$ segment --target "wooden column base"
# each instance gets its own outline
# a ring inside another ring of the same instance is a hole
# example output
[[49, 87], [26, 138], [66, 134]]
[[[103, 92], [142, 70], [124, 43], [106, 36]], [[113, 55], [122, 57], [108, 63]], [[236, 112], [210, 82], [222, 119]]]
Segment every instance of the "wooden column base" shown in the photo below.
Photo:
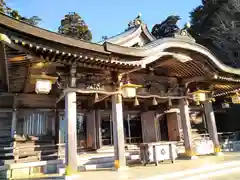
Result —
[[196, 152], [192, 149], [187, 148], [186, 147], [185, 152], [184, 154], [186, 158], [191, 160], [199, 158], [196, 156]]

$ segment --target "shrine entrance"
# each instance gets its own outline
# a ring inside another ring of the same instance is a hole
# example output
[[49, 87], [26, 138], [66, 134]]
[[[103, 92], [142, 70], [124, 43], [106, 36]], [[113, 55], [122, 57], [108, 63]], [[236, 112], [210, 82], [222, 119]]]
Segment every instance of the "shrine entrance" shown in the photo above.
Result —
[[[129, 112], [124, 114], [124, 129], [125, 143], [128, 144], [138, 144], [142, 142], [142, 131], [141, 118], [140, 113], [135, 112], [131, 113], [130, 114]], [[102, 145], [105, 146], [113, 145], [114, 141], [113, 140], [113, 126], [111, 114], [107, 112], [102, 112], [101, 115], [101, 129]]]
[[[77, 133], [77, 149], [80, 150], [86, 150], [87, 148], [86, 142], [87, 140], [87, 133], [86, 122], [86, 118], [84, 114], [85, 113], [78, 113], [77, 116], [77, 125], [76, 129]], [[66, 119], [65, 121], [64, 113], [60, 113], [59, 118], [59, 143], [62, 144], [66, 142], [65, 137]]]

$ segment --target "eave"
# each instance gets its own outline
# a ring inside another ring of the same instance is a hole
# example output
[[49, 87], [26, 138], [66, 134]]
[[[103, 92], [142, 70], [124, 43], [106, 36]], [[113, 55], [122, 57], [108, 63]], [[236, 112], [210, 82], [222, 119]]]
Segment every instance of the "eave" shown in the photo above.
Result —
[[110, 54], [104, 50], [104, 47], [98, 44], [91, 43], [83, 41], [69, 37], [61, 35], [57, 33], [53, 32], [34, 26], [28, 24], [10, 17], [1, 13], [0, 14], [0, 27], [2, 27], [1, 31], [8, 30], [15, 33], [20, 35], [24, 34], [29, 37], [37, 39], [41, 38], [42, 40], [46, 40], [46, 44], [52, 43], [61, 44], [66, 46], [70, 46], [75, 48], [79, 48], [91, 51], [100, 52], [98, 53]]
[[36, 61], [44, 61], [66, 65], [76, 65], [82, 67], [99, 68], [112, 71], [119, 71], [124, 70], [140, 67], [142, 66], [141, 62], [138, 61], [130, 62], [118, 60], [118, 59], [111, 56], [109, 56], [98, 54], [88, 53], [76, 51], [74, 54], [70, 52], [66, 51], [61, 51], [57, 49], [50, 48], [44, 45], [40, 45], [36, 44], [33, 42], [26, 41], [18, 38], [12, 37], [12, 43], [10, 44], [5, 44], [8, 46], [27, 52], [33, 56], [33, 58], [34, 56]]
[[150, 43], [142, 47], [137, 48], [131, 47], [125, 47], [112, 44], [108, 43], [106, 43], [106, 49], [107, 51], [116, 53], [139, 57], [143, 57], [141, 59], [144, 63], [149, 64], [157, 60], [161, 57], [162, 57], [163, 52], [167, 52], [169, 50], [167, 49], [175, 48], [182, 49], [198, 53], [203, 57], [211, 64], [215, 67], [220, 71], [231, 74], [240, 75], [240, 69], [230, 67], [224, 64], [211, 53], [208, 49], [201, 45], [194, 42], [179, 38], [166, 38], [158, 40], [157, 40]]

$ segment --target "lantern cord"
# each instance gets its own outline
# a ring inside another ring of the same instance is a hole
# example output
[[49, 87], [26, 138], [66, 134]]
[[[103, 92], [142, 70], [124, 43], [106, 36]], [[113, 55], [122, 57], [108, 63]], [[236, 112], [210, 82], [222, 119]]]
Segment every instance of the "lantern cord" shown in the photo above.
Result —
[[152, 95], [147, 95], [145, 96], [141, 95], [137, 95], [136, 97], [144, 99], [150, 98], [165, 99], [194, 99], [188, 96], [166, 96]]
[[[103, 94], [107, 95], [107, 96], [103, 98], [98, 101], [99, 102], [105, 99], [109, 96], [117, 94], [122, 94], [122, 92], [120, 91], [111, 91], [113, 92], [98, 90], [88, 90], [76, 88], [68, 88], [64, 90], [62, 95], [57, 99], [57, 103], [58, 102], [62, 99], [63, 99], [66, 93], [70, 92], [74, 92], [82, 94], [94, 94], [98, 93], [99, 94]], [[151, 95], [138, 95], [135, 97], [145, 99], [151, 98], [164, 99], [192, 99], [191, 97], [187, 96], [167, 96]]]
[[110, 96], [111, 95], [107, 95], [101, 98], [97, 101], [94, 103], [100, 102], [104, 100]]

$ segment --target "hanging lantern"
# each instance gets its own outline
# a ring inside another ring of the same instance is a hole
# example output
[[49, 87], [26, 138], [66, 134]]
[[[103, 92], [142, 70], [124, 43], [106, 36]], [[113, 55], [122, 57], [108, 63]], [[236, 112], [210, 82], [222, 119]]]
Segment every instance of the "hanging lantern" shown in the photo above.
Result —
[[236, 94], [231, 96], [232, 102], [234, 104], [240, 104], [240, 97], [238, 93], [236, 93]]
[[196, 103], [198, 106], [200, 103], [201, 102], [206, 101], [206, 94], [210, 92], [211, 91], [202, 90], [198, 90], [194, 92], [193, 93], [193, 99]]
[[129, 83], [122, 85], [121, 88], [122, 92], [122, 96], [125, 98], [132, 98], [136, 96], [136, 89], [142, 87], [141, 85], [137, 85]]
[[49, 76], [44, 73], [40, 74], [42, 75], [31, 75], [31, 83], [35, 84], [35, 92], [38, 94], [47, 94], [51, 91], [52, 87], [52, 84], [55, 84], [57, 79], [59, 78], [55, 77]]
[[7, 35], [0, 33], [0, 41], [5, 42], [9, 44], [11, 44], [11, 41]]

